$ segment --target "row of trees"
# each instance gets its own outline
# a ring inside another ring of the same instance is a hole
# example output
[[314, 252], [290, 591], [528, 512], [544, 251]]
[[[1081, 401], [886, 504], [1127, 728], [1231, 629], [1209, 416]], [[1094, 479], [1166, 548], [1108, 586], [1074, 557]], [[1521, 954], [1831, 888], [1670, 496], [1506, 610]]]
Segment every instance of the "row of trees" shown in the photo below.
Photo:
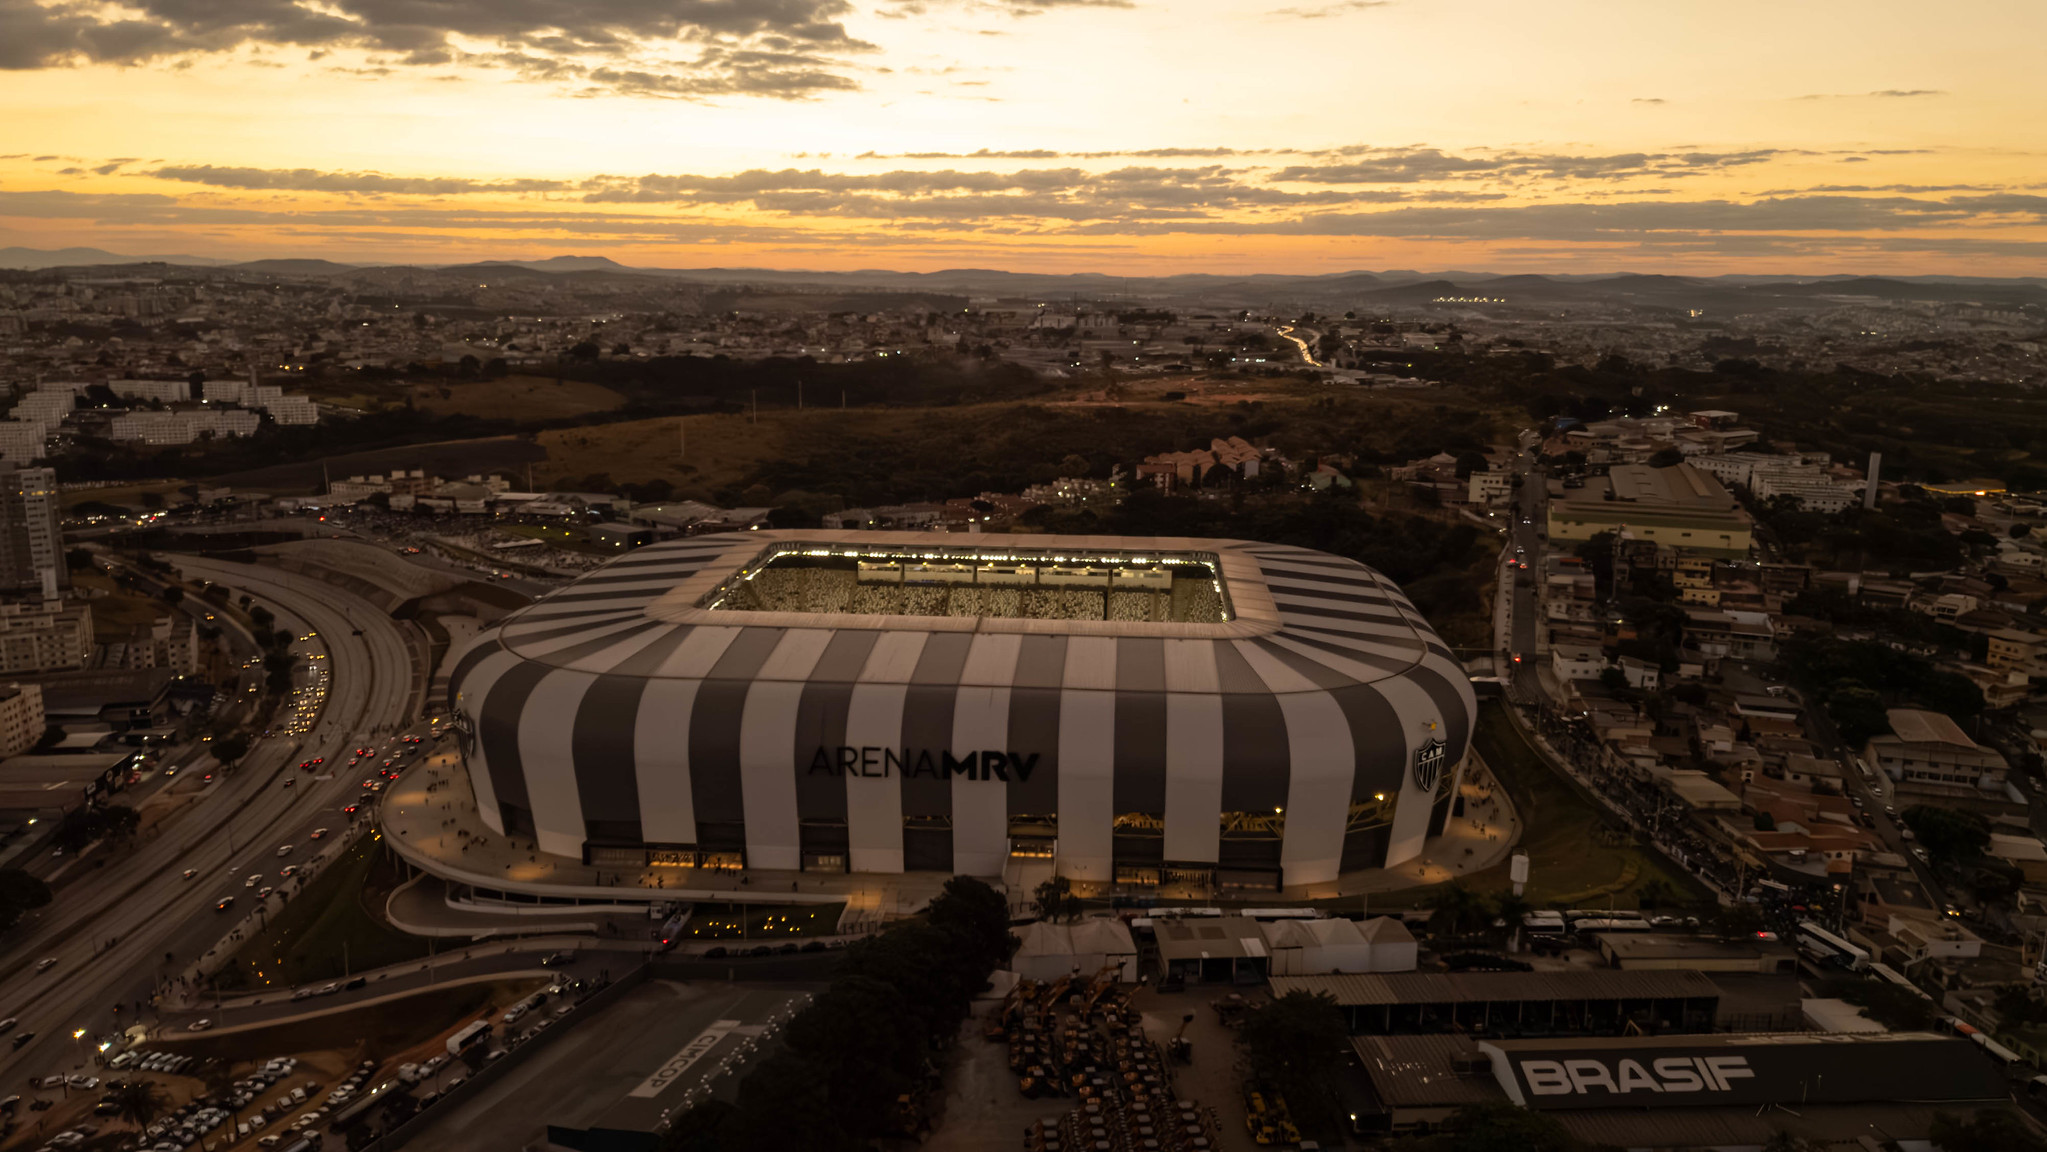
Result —
[[736, 1104], [717, 1102], [701, 1105], [679, 1119], [663, 1144], [666, 1152], [854, 1152], [888, 1132], [897, 1098], [915, 1094], [954, 1042], [974, 996], [986, 989], [989, 973], [1006, 958], [1012, 946], [1004, 898], [980, 880], [954, 876], [920, 919], [901, 923], [848, 949], [830, 987], [787, 1025], [784, 1047], [757, 1066], [739, 1085]]
[[1780, 662], [1794, 682], [1824, 706], [1844, 741], [1858, 747], [1871, 737], [1890, 731], [1885, 709], [1891, 704], [1910, 704], [1942, 712], [1964, 723], [1982, 712], [1985, 704], [1981, 690], [1965, 676], [1938, 668], [1925, 657], [1872, 640], [1841, 641], [1826, 635], [1792, 637], [1781, 648]]

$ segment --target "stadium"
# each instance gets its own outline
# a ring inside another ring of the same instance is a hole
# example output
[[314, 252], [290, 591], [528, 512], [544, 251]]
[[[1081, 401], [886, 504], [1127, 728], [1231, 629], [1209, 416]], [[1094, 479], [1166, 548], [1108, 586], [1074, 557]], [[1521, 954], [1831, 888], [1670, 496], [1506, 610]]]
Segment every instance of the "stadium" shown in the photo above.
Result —
[[1013, 858], [1036, 858], [1076, 881], [1258, 887], [1313, 883], [1414, 858], [1447, 819], [1477, 710], [1470, 683], [1451, 653], [1392, 582], [1361, 564], [1312, 550], [1231, 540], [1032, 536], [996, 537], [845, 531], [751, 531], [644, 546], [593, 572], [486, 630], [456, 661], [449, 684], [452, 718], [482, 820], [498, 833], [533, 838], [540, 851], [593, 864], [884, 873], [939, 871], [999, 876]]

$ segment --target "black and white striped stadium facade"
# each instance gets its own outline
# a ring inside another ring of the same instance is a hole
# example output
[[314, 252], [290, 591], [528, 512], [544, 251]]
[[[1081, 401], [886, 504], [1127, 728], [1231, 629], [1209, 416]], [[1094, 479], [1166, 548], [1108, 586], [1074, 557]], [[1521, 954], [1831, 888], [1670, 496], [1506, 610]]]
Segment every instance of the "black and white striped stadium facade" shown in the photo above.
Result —
[[[1270, 886], [1328, 882], [1343, 872], [1409, 861], [1445, 824], [1476, 716], [1475, 698], [1464, 670], [1394, 583], [1364, 565], [1313, 550], [1232, 540], [783, 531], [687, 538], [644, 547], [592, 572], [485, 631], [455, 662], [448, 693], [482, 820], [499, 832], [532, 837], [541, 851], [600, 864], [1001, 875], [1011, 856], [1051, 858], [1060, 874], [1082, 881]], [[1223, 609], [1207, 622], [733, 610], [723, 593], [777, 552], [939, 556], [967, 567], [1015, 557], [1020, 549], [1085, 565], [1168, 563], [1157, 556], [1201, 557], [1219, 579]]]

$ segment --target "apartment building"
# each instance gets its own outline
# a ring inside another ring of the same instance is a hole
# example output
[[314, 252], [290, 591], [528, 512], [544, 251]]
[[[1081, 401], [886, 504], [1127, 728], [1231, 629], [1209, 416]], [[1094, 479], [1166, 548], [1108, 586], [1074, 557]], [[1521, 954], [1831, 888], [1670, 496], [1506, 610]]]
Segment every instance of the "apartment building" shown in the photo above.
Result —
[[46, 727], [41, 686], [31, 683], [0, 683], [0, 759], [17, 756], [33, 748], [40, 740]]
[[78, 669], [85, 667], [94, 654], [94, 632], [90, 606], [82, 602], [50, 601], [0, 604], [0, 676]]

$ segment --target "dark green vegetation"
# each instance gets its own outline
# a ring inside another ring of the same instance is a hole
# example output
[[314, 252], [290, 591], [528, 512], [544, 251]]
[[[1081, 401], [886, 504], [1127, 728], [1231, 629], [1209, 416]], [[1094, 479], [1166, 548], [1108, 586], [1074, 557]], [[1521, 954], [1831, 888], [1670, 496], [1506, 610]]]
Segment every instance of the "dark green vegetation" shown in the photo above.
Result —
[[[1595, 800], [1545, 764], [1497, 703], [1482, 704], [1473, 744], [1493, 773], [1504, 784], [1524, 829], [1518, 848], [1530, 856], [1531, 870], [1526, 895], [1535, 907], [1608, 906], [1617, 907], [1678, 907], [1710, 903], [1709, 896], [1690, 876], [1639, 845]], [[1441, 912], [1445, 901], [1464, 901], [1447, 893], [1461, 886], [1496, 909], [1501, 898], [1484, 895], [1509, 889], [1508, 866], [1503, 863], [1463, 877], [1460, 882], [1372, 896], [1372, 907], [1427, 907]], [[1332, 906], [1356, 908], [1353, 899]], [[1462, 923], [1471, 924], [1474, 913], [1466, 912]]]
[[1771, 439], [1795, 440], [1801, 449], [1828, 452], [1841, 461], [1861, 462], [1871, 450], [1883, 452], [1885, 477], [1936, 483], [1975, 477], [1997, 478], [2019, 491], [2047, 490], [2047, 406], [2019, 386], [1911, 374], [1884, 375], [1840, 365], [1815, 364], [1788, 371], [1765, 368], [1728, 346], [1709, 372], [1670, 368], [1610, 356], [1591, 367], [1557, 367], [1543, 354], [1531, 352], [1518, 357], [1470, 357], [1447, 353], [1399, 352], [1393, 358], [1413, 374], [1469, 386], [1478, 394], [1503, 401], [1541, 422], [1560, 417], [1593, 420], [1622, 415], [1648, 416], [1664, 405], [1677, 413], [1711, 408], [1731, 410]]
[[42, 880], [20, 869], [11, 868], [0, 870], [0, 929], [11, 927], [28, 911], [47, 906], [52, 900], [51, 890]]
[[[494, 436], [513, 432], [688, 413], [740, 410], [755, 402], [772, 407], [794, 407], [799, 380], [813, 406], [847, 405], [913, 407], [1011, 400], [1048, 392], [1052, 386], [1027, 369], [1006, 363], [944, 353], [843, 364], [821, 364], [807, 358], [742, 361], [721, 357], [668, 357], [645, 361], [570, 360], [561, 367], [565, 377], [600, 383], [627, 397], [622, 407], [575, 416], [525, 422], [455, 413], [437, 415], [405, 403], [311, 427], [266, 427], [258, 436], [143, 452], [84, 437], [61, 460], [67, 480], [112, 480], [218, 476], [368, 449]], [[431, 376], [422, 365], [413, 375]]]
[[1913, 805], [1900, 814], [1904, 823], [1912, 830], [1934, 865], [1953, 886], [1967, 888], [1983, 903], [2000, 903], [2012, 899], [2024, 881], [2024, 873], [2014, 865], [1987, 853], [1992, 828], [1984, 817], [1974, 812], [1929, 805]]
[[54, 837], [54, 843], [65, 852], [75, 852], [97, 840], [105, 839], [118, 843], [124, 843], [133, 838], [141, 820], [135, 809], [122, 805], [87, 805], [64, 814]]
[[1815, 702], [1822, 704], [1845, 742], [1858, 748], [1872, 736], [1889, 732], [1885, 711], [1888, 706], [1912, 706], [1945, 713], [1963, 723], [1983, 712], [1985, 704], [1981, 690], [1965, 676], [1936, 668], [1930, 659], [1874, 640], [1843, 641], [1822, 635], [1799, 635], [1783, 643], [1778, 660], [1793, 682]]
[[1979, 1111], [1972, 1117], [1959, 1117], [1938, 1112], [1929, 1131], [1930, 1141], [1944, 1152], [2038, 1152], [2047, 1147], [2015, 1112], [2005, 1109]]
[[1343, 1054], [1349, 1045], [1348, 1028], [1333, 996], [1296, 991], [1248, 1009], [1241, 1017], [1235, 1038], [1251, 1078], [1283, 1094], [1291, 1114], [1304, 1132], [1338, 1134], [1337, 1110]]
[[673, 1150], [772, 1152], [851, 1152], [890, 1132], [895, 1101], [927, 1084], [942, 1053], [954, 1043], [973, 996], [986, 988], [988, 975], [1012, 948], [1003, 898], [979, 880], [955, 876], [919, 919], [902, 923], [848, 949], [830, 987], [788, 1024], [783, 1048], [758, 1065], [739, 1085], [736, 1105], [718, 1101], [697, 1107], [677, 1120], [663, 1147]]
[[251, 938], [216, 978], [221, 987], [286, 989], [308, 982], [338, 979], [349, 973], [427, 956], [428, 942], [391, 928], [375, 911], [398, 880], [395, 868], [384, 857], [374, 835], [359, 840], [268, 921], [267, 927]]

